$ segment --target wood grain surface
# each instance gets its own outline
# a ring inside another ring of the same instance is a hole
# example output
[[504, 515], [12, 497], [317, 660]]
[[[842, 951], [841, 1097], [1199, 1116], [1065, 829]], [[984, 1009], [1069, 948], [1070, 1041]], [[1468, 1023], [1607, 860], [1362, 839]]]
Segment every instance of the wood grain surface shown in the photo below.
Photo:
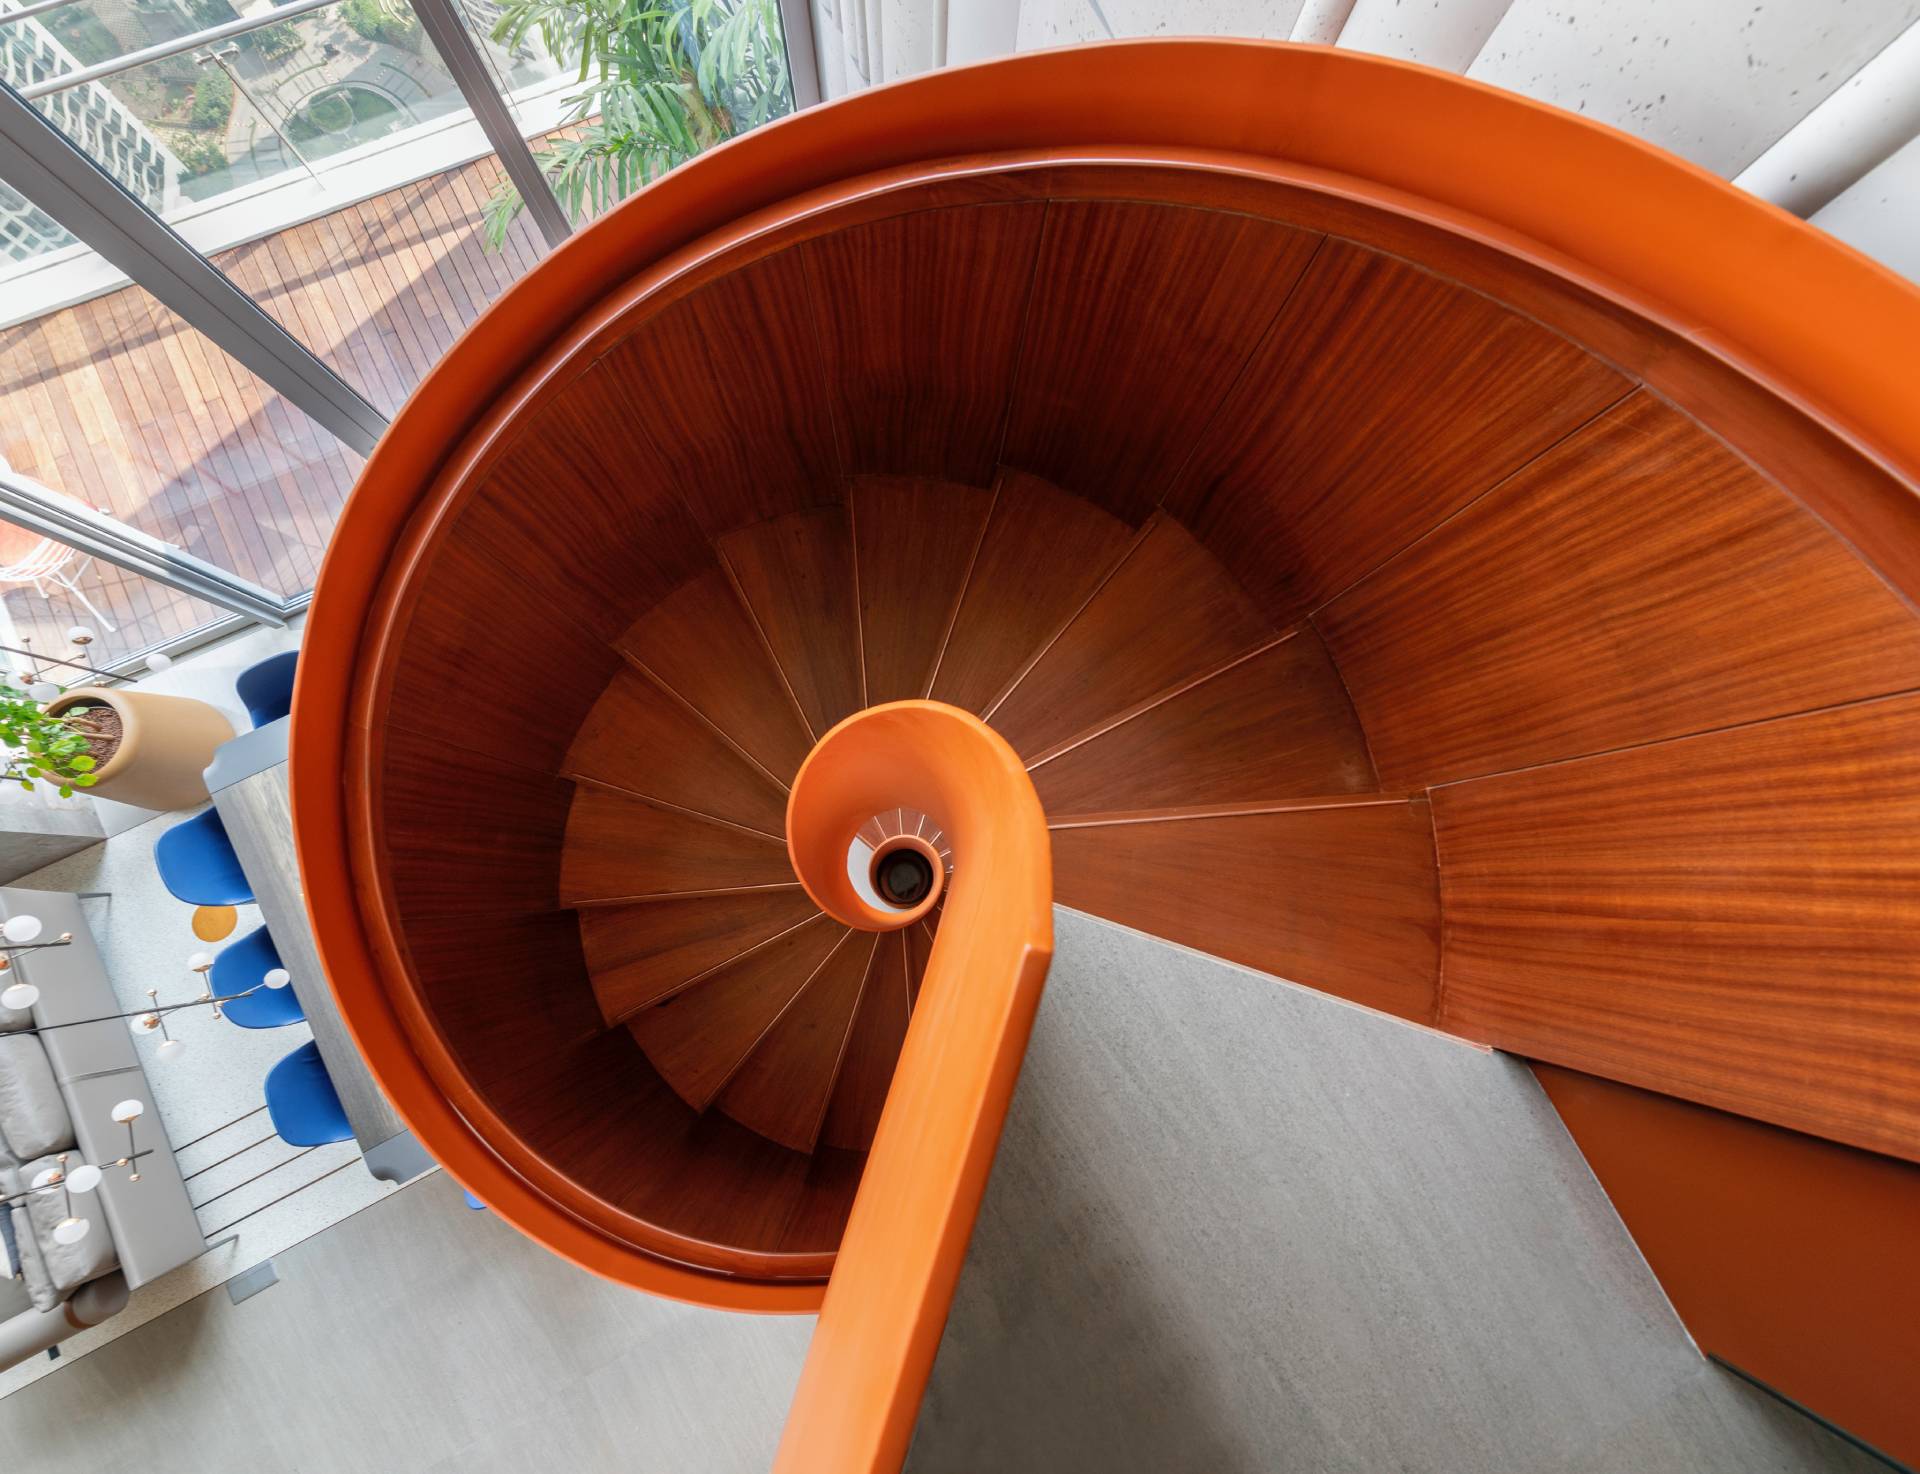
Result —
[[849, 931], [822, 914], [629, 1020], [627, 1029], [680, 1097], [697, 1110], [704, 1110]]
[[1418, 1021], [1433, 1019], [1438, 976], [1440, 911], [1430, 822], [1423, 801], [1388, 805], [1359, 804], [1253, 815], [1056, 829], [1051, 832], [1057, 902], [1244, 965]]
[[783, 840], [650, 802], [638, 796], [584, 781], [577, 788], [568, 817], [561, 858], [560, 891], [564, 904], [690, 892], [708, 892], [795, 884], [795, 878]]
[[1022, 756], [1031, 759], [1049, 747], [1177, 683], [1215, 667], [1271, 638], [1275, 631], [1221, 567], [1174, 519], [1160, 517], [1151, 524], [1130, 554], [1001, 703], [989, 711], [989, 720]]
[[1159, 503], [1211, 416], [1262, 338], [1319, 244], [1319, 236], [1241, 214], [1124, 201], [1053, 201], [1048, 206], [1003, 459], [1080, 492], [1122, 520], [1137, 524]]
[[626, 906], [586, 907], [577, 912], [581, 943], [594, 993], [608, 1025], [617, 1024], [681, 987], [819, 914], [809, 898], [798, 889], [656, 901]]
[[620, 650], [696, 710], [784, 786], [798, 769], [811, 745], [804, 721], [773, 657], [723, 569], [714, 565], [685, 583], [635, 622], [616, 642]]
[[1446, 916], [1444, 1026], [1498, 1047], [1908, 1159], [1920, 1157], [1920, 698], [1909, 695], [1436, 789], [1433, 799]]
[[1369, 791], [1376, 787], [1365, 739], [1342, 682], [1317, 634], [1307, 628], [1143, 710], [1101, 734], [1039, 761], [1030, 774], [1049, 815], [1246, 801], [1252, 799]]
[[1515, 768], [1920, 686], [1920, 620], [1830, 533], [1696, 424], [1647, 394], [1637, 394], [1541, 457], [1314, 617], [1353, 694], [1386, 786], [1411, 786]]
[[999, 476], [993, 509], [930, 694], [935, 698], [978, 713], [998, 697], [1041, 646], [1096, 588], [1130, 544], [1130, 528], [1086, 501], [1028, 473], [1007, 469]]
[[924, 697], [979, 545], [993, 497], [988, 490], [924, 478], [866, 476], [855, 480], [850, 496], [859, 597], [866, 705]]
[[871, 1145], [905, 1036], [910, 1009], [906, 946], [903, 932], [880, 933], [840, 1071], [819, 1136], [823, 1145], [864, 1152]]
[[727, 535], [716, 544], [759, 628], [766, 639], [815, 739], [865, 704], [851, 531], [845, 508], [836, 506], [792, 514]]
[[581, 726], [562, 764], [564, 776], [591, 779], [688, 810], [750, 828], [777, 840], [784, 838], [785, 794], [776, 783], [708, 725], [639, 670], [628, 667], [617, 671]]
[[1274, 621], [1290, 622], [1332, 596], [1624, 394], [1628, 382], [1572, 344], [1489, 300], [1418, 268], [1346, 242], [1329, 239], [1307, 269], [1281, 315], [1197, 444], [1193, 457], [1165, 502], [1253, 593]]
[[1028, 202], [930, 210], [851, 227], [802, 246], [812, 275], [826, 379], [799, 382], [794, 389], [833, 406], [847, 472], [925, 475], [986, 486], [995, 472], [1045, 206]]

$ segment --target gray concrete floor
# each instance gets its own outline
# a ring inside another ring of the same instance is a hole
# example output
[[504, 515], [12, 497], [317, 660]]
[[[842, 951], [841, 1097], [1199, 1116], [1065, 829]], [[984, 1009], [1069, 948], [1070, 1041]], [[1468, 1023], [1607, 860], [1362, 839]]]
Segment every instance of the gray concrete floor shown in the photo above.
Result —
[[1059, 908], [1056, 959], [907, 1465], [910, 1474], [1236, 1474], [1283, 1470], [1317, 1474], [1754, 1474], [1831, 1470], [1883, 1474], [1886, 1467], [1701, 1357], [1530, 1072], [1516, 1060]]
[[812, 1318], [740, 1316], [697, 1310], [606, 1284], [529, 1242], [489, 1213], [468, 1210], [455, 1183], [436, 1172], [274, 1259], [281, 1282], [236, 1306], [216, 1288], [0, 1402], [0, 1467], [44, 1474], [189, 1474], [477, 1474], [555, 1470], [649, 1474], [759, 1474], [769, 1466], [811, 1330]]

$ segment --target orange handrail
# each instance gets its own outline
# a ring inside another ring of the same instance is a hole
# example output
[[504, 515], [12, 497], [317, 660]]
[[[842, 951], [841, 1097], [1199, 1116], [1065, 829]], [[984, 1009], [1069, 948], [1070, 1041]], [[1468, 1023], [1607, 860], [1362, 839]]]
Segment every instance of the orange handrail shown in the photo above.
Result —
[[1051, 853], [1044, 812], [1020, 759], [1002, 738], [971, 714], [934, 701], [907, 701], [871, 708], [846, 719], [821, 739], [793, 782], [788, 809], [788, 848], [803, 884], [816, 902], [846, 924], [871, 928], [892, 922], [861, 898], [847, 875], [847, 845], [872, 814], [905, 805], [929, 813], [953, 841], [956, 864], [945, 913], [830, 1281], [775, 1465], [777, 1474], [854, 1474], [897, 1470], [904, 1460], [1027, 1044], [1052, 952]]

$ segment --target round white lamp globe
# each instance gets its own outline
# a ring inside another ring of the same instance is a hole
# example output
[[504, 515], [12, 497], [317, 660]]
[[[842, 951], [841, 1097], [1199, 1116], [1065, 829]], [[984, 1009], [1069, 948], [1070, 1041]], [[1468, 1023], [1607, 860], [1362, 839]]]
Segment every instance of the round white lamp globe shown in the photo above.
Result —
[[148, 655], [145, 661], [147, 668], [150, 672], [158, 672], [167, 669], [174, 663], [172, 657], [162, 652], [157, 651]]
[[212, 967], [214, 960], [213, 956], [209, 951], [199, 950], [190, 954], [187, 963], [190, 970], [197, 972], [204, 972]]
[[50, 682], [36, 681], [28, 684], [25, 689], [27, 693], [32, 699], [44, 703], [56, 700], [61, 693], [58, 686]]
[[144, 1114], [144, 1103], [137, 1099], [127, 1099], [116, 1104], [111, 1110], [111, 1119], [116, 1123], [125, 1124], [138, 1118]]
[[185, 1045], [180, 1039], [169, 1039], [161, 1044], [156, 1051], [156, 1056], [161, 1059], [168, 1060], [175, 1058], [184, 1051]]
[[49, 1167], [36, 1174], [29, 1185], [32, 1190], [49, 1189], [58, 1184], [61, 1175], [59, 1167]]
[[69, 642], [78, 645], [85, 645], [91, 643], [95, 637], [93, 631], [86, 627], [76, 625], [67, 629], [66, 637]]
[[275, 968], [266, 972], [263, 977], [263, 982], [268, 988], [275, 989], [284, 988], [290, 984], [290, 974], [285, 968]]
[[39, 998], [39, 989], [30, 983], [17, 982], [0, 991], [0, 1005], [12, 1010], [24, 1010], [30, 1008]]
[[66, 1184], [70, 1192], [85, 1193], [95, 1191], [102, 1179], [101, 1168], [93, 1164], [84, 1164], [71, 1170], [67, 1175]]
[[9, 917], [4, 923], [0, 923], [0, 933], [8, 943], [25, 944], [33, 942], [42, 932], [44, 926], [38, 917], [22, 914]]
[[55, 1225], [52, 1236], [57, 1244], [70, 1245], [77, 1243], [86, 1236], [90, 1228], [89, 1220], [70, 1217]]
[[158, 1014], [149, 1013], [138, 1017], [131, 1022], [131, 1026], [134, 1031], [140, 1033], [151, 1033], [158, 1029], [160, 1022]]

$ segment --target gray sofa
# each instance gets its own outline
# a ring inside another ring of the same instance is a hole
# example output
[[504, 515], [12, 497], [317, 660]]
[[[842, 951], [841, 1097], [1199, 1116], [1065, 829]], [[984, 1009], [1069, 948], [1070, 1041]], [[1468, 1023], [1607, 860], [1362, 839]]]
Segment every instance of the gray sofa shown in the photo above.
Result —
[[[89, 1161], [106, 1167], [95, 1193], [74, 1196], [75, 1212], [90, 1221], [89, 1233], [75, 1245], [57, 1245], [51, 1231], [64, 1212], [60, 1196], [38, 1197], [7, 1208], [20, 1269], [11, 1277], [0, 1271], [0, 1370], [12, 1366], [124, 1308], [129, 1292], [204, 1252], [205, 1243], [126, 1022], [111, 1020], [34, 1033], [33, 1028], [122, 1012], [75, 895], [0, 887], [0, 919], [29, 912], [44, 922], [43, 942], [71, 931], [72, 945], [18, 956], [6, 979], [25, 978], [41, 991], [30, 1011], [0, 1010], [0, 1187], [7, 1195], [23, 1190], [65, 1150], [71, 1167]], [[134, 1126], [136, 1146], [152, 1152], [138, 1161], [138, 1181], [125, 1169], [104, 1166], [127, 1153], [128, 1128], [111, 1120], [114, 1105], [133, 1098], [146, 1108]]]

